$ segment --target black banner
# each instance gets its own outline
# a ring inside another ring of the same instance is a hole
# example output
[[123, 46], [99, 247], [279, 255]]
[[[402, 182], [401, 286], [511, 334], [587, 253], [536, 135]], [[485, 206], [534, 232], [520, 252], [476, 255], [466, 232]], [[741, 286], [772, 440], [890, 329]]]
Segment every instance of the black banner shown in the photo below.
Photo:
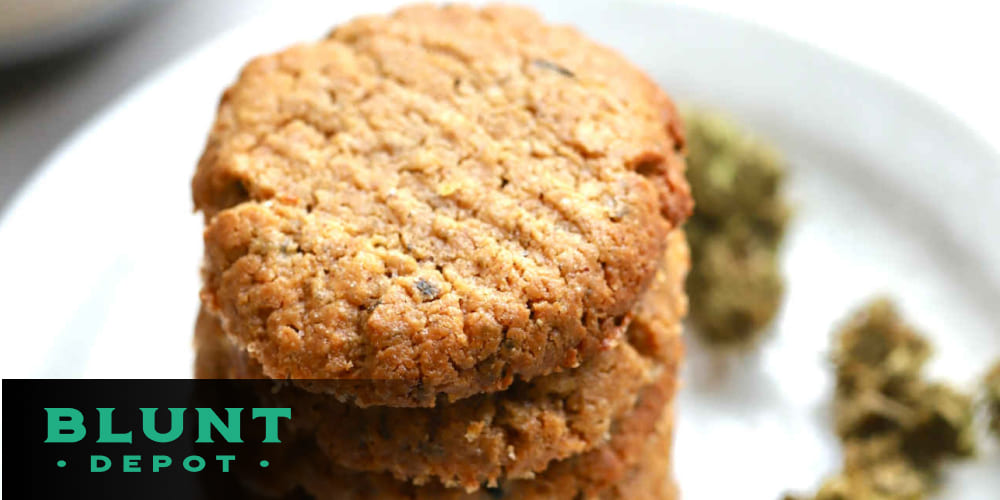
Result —
[[90, 498], [197, 499], [289, 497], [280, 479], [280, 463], [295, 451], [287, 424], [295, 417], [288, 408], [261, 403], [260, 391], [273, 391], [275, 382], [240, 380], [3, 380], [3, 493], [9, 498]]

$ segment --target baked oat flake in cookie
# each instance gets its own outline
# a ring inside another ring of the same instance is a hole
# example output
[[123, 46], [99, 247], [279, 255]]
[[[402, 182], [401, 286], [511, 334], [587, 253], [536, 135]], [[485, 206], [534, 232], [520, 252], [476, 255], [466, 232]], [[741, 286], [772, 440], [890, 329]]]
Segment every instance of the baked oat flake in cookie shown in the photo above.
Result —
[[[681, 356], [680, 323], [687, 307], [683, 284], [689, 256], [681, 231], [674, 231], [658, 275], [635, 311], [624, 342], [591, 358], [578, 368], [517, 382], [505, 391], [477, 395], [433, 408], [356, 407], [322, 394], [314, 394], [285, 385], [263, 396], [265, 406], [291, 407], [294, 418], [290, 423], [297, 434], [315, 437], [320, 450], [336, 465], [355, 470], [389, 473], [398, 479], [423, 484], [435, 482], [472, 491], [504, 480], [531, 478], [554, 462], [602, 446], [616, 424], [633, 409], [641, 392], [656, 384], [673, 383]], [[214, 378], [262, 378], [259, 365], [247, 357], [241, 348], [232, 345], [216, 320], [203, 313], [196, 332], [198, 377]]]
[[512, 7], [416, 6], [385, 16], [360, 18], [335, 29], [328, 38], [252, 60], [224, 96], [193, 182], [194, 200], [206, 217], [203, 302], [272, 378], [386, 381], [386, 385], [330, 386], [339, 398], [365, 405], [430, 406], [441, 393], [451, 400], [505, 388], [516, 378], [527, 379], [576, 365], [619, 341], [631, 310], [653, 276], [668, 233], [685, 219], [693, 205], [683, 174], [683, 140], [674, 106], [650, 79], [615, 52], [591, 42], [572, 28], [548, 26], [531, 11]]

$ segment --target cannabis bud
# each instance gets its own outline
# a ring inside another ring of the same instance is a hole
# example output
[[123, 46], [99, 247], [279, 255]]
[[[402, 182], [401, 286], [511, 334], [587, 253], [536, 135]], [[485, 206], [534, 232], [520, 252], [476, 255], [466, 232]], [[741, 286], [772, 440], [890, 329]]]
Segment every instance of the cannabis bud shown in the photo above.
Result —
[[770, 323], [779, 308], [784, 288], [778, 261], [778, 251], [790, 212], [780, 192], [785, 173], [783, 161], [773, 150], [751, 138], [727, 120], [717, 115], [691, 112], [685, 114], [688, 153], [687, 174], [696, 204], [695, 212], [686, 225], [692, 256], [692, 267], [687, 283], [692, 319], [702, 337], [713, 343], [741, 343], [751, 340]]
[[985, 379], [985, 392], [986, 404], [989, 417], [989, 429], [1000, 438], [1000, 362], [997, 362], [988, 373]]
[[922, 370], [932, 351], [927, 341], [915, 330], [905, 323], [889, 300], [878, 298], [852, 316], [835, 335], [832, 356], [836, 372], [836, 384], [834, 405], [836, 430], [843, 447], [844, 463], [842, 472], [823, 483], [815, 500], [858, 500], [862, 499], [907, 500], [923, 499], [933, 489], [941, 460], [951, 457], [965, 457], [974, 453], [973, 404], [971, 397], [943, 384], [924, 380]]

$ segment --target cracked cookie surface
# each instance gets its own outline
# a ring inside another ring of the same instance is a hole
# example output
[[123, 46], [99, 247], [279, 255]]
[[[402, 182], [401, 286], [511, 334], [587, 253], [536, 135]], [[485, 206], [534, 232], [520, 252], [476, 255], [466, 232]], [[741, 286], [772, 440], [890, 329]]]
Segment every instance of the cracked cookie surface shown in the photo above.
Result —
[[[295, 418], [290, 422], [298, 434], [315, 435], [320, 449], [337, 465], [351, 469], [391, 473], [395, 478], [420, 484], [435, 481], [449, 487], [462, 487], [472, 492], [482, 485], [495, 486], [499, 479], [529, 478], [545, 470], [550, 463], [604, 445], [615, 422], [631, 412], [643, 387], [675, 379], [681, 355], [680, 329], [686, 306], [683, 284], [689, 258], [682, 232], [674, 231], [660, 270], [636, 310], [626, 333], [626, 342], [596, 355], [578, 368], [515, 383], [503, 392], [481, 394], [434, 408], [359, 407], [339, 402], [328, 395], [311, 393], [286, 386], [266, 397], [274, 405], [291, 407]], [[198, 351], [196, 373], [198, 377], [262, 378], [259, 365], [230, 343], [217, 320], [204, 313], [195, 334]]]
[[576, 366], [619, 341], [632, 309], [654, 274], [668, 234], [688, 216], [692, 201], [683, 174], [683, 140], [677, 115], [668, 98], [648, 77], [613, 51], [593, 43], [571, 28], [546, 25], [531, 11], [508, 7], [416, 6], [385, 16], [362, 17], [337, 28], [325, 39], [252, 60], [224, 95], [193, 182], [194, 201], [206, 217], [203, 302], [272, 378], [386, 381], [378, 385], [330, 385], [330, 393], [360, 405], [424, 406], [506, 388], [513, 382]]

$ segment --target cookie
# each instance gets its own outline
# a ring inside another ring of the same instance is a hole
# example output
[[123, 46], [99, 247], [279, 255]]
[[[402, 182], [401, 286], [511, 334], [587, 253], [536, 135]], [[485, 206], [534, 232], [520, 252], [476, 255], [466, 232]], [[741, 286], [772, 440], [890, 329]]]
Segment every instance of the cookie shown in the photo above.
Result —
[[203, 302], [271, 378], [333, 379], [362, 382], [322, 386], [330, 393], [359, 405], [429, 406], [507, 387], [512, 383], [575, 366], [619, 341], [632, 309], [652, 278], [669, 233], [688, 216], [693, 206], [683, 172], [683, 141], [677, 113], [666, 95], [638, 68], [570, 28], [545, 25], [532, 11], [509, 7], [452, 7], [412, 6], [390, 15], [357, 19], [334, 30], [326, 39], [254, 59], [224, 95], [193, 181], [194, 201], [206, 217]]
[[250, 480], [267, 488], [270, 493], [289, 491], [298, 486], [317, 500], [336, 500], [401, 499], [416, 500], [449, 499], [455, 500], [532, 499], [672, 499], [676, 494], [670, 471], [670, 457], [673, 417], [671, 402], [674, 386], [660, 383], [643, 390], [639, 404], [631, 414], [616, 425], [611, 438], [605, 445], [585, 453], [555, 463], [532, 479], [503, 480], [498, 487], [469, 492], [456, 488], [448, 488], [436, 482], [420, 485], [398, 480], [386, 473], [360, 472], [335, 465], [321, 452], [314, 449], [315, 441], [306, 438], [301, 448], [288, 449], [285, 457], [271, 457], [272, 466], [263, 478], [257, 468]]
[[[675, 378], [680, 355], [680, 322], [687, 307], [682, 285], [686, 268], [688, 256], [682, 232], [671, 233], [671, 241], [660, 272], [637, 309], [626, 335], [627, 340], [613, 349], [599, 353], [576, 369], [517, 382], [504, 392], [483, 394], [433, 408], [354, 407], [322, 394], [314, 394], [288, 387], [270, 397], [275, 405], [292, 407], [294, 425], [301, 434], [316, 434], [319, 446], [337, 465], [356, 470], [391, 472], [394, 477], [420, 484], [435, 480], [449, 487], [463, 487], [472, 492], [484, 484], [494, 486], [499, 478], [528, 478], [545, 469], [550, 462], [588, 451], [606, 442], [612, 424], [632, 410], [640, 391], [646, 386]], [[259, 366], [228, 341], [217, 320], [203, 312], [197, 328], [198, 377], [262, 378]]]

